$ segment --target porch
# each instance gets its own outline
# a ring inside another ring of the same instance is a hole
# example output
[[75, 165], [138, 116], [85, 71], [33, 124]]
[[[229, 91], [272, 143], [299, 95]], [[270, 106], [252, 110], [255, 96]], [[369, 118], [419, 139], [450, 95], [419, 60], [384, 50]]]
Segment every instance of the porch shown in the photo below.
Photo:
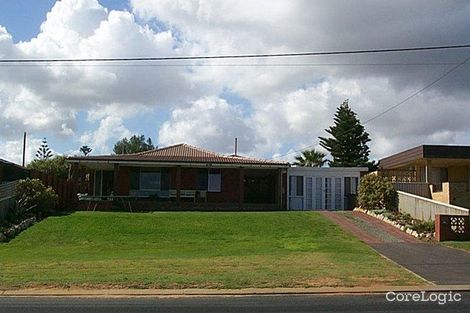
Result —
[[116, 164], [88, 164], [89, 189], [87, 193], [80, 195], [80, 208], [84, 210], [114, 210], [112, 209], [136, 211], [174, 210], [279, 210], [285, 207], [285, 174], [285, 170], [279, 168], [273, 169], [239, 167], [235, 168], [211, 166], [192, 167], [184, 166], [132, 166]]

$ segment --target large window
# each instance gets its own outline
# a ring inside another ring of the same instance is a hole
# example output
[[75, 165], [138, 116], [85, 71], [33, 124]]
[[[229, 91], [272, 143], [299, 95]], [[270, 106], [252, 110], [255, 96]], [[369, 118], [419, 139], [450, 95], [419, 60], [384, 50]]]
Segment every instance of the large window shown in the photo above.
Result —
[[160, 190], [161, 188], [161, 173], [159, 172], [141, 172], [140, 175], [140, 190]]

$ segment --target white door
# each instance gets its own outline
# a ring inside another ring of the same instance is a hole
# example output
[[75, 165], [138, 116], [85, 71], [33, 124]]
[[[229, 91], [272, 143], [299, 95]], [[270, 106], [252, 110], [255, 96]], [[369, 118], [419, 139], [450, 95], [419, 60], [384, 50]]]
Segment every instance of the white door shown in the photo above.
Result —
[[[308, 209], [321, 210], [343, 210], [343, 194], [342, 177], [315, 177], [311, 179], [312, 183], [312, 192], [313, 196], [311, 200], [312, 205], [306, 208]], [[308, 204], [310, 200], [309, 195], [309, 184], [307, 179], [306, 201]]]

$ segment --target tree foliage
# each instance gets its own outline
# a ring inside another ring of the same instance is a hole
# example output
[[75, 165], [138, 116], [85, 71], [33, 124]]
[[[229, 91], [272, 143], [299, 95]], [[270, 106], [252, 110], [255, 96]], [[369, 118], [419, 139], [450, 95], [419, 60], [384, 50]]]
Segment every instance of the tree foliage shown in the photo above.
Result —
[[308, 167], [320, 167], [324, 165], [327, 161], [328, 160], [324, 159], [326, 155], [323, 153], [314, 149], [310, 149], [312, 150], [307, 150], [303, 151], [300, 155], [295, 156], [296, 162], [293, 164], [297, 166]]
[[43, 138], [42, 142], [36, 153], [36, 159], [40, 160], [44, 160], [49, 159], [52, 157], [53, 157], [53, 153], [51, 149], [48, 146], [47, 139], [45, 138]]
[[115, 154], [128, 154], [141, 152], [156, 149], [152, 142], [151, 138], [146, 139], [144, 135], [136, 136], [138, 135], [134, 135], [128, 139], [124, 138], [116, 143], [113, 150]]
[[328, 151], [329, 151], [333, 159], [329, 164], [332, 167], [348, 167], [365, 166], [372, 167], [374, 163], [369, 161], [370, 150], [367, 144], [370, 140], [369, 135], [361, 124], [359, 119], [356, 117], [356, 113], [352, 111], [348, 104], [348, 100], [345, 100], [338, 108], [334, 117], [334, 125], [325, 131], [331, 135], [331, 138], [319, 137], [320, 145]]
[[67, 178], [69, 169], [69, 165], [66, 161], [66, 156], [56, 156], [48, 159], [42, 159], [34, 160], [28, 164], [27, 168], [32, 169], [52, 175], [62, 178]]
[[394, 211], [397, 209], [398, 201], [398, 195], [394, 188], [392, 184], [384, 178], [377, 175], [368, 174], [362, 178], [359, 186], [358, 195], [358, 205], [362, 208], [366, 210], [374, 210], [385, 209], [390, 211]]
[[84, 156], [86, 156], [91, 153], [93, 149], [86, 145], [82, 145], [84, 146], [80, 147], [80, 152], [82, 152]]

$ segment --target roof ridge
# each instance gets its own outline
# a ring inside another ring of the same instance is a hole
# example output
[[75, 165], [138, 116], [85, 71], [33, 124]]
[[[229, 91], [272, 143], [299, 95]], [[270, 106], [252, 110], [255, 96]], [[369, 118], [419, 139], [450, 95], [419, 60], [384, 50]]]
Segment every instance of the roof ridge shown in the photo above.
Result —
[[180, 144], [175, 144], [168, 146], [160, 148], [153, 149], [130, 154], [126, 154], [129, 155], [143, 155], [154, 152], [159, 151], [165, 150], [179, 146], [181, 146], [185, 144], [183, 143], [178, 143]]
[[224, 157], [225, 155], [220, 154], [216, 152], [202, 148], [189, 144], [185, 143], [180, 144], [182, 145], [202, 152], [210, 154], [221, 157]]

